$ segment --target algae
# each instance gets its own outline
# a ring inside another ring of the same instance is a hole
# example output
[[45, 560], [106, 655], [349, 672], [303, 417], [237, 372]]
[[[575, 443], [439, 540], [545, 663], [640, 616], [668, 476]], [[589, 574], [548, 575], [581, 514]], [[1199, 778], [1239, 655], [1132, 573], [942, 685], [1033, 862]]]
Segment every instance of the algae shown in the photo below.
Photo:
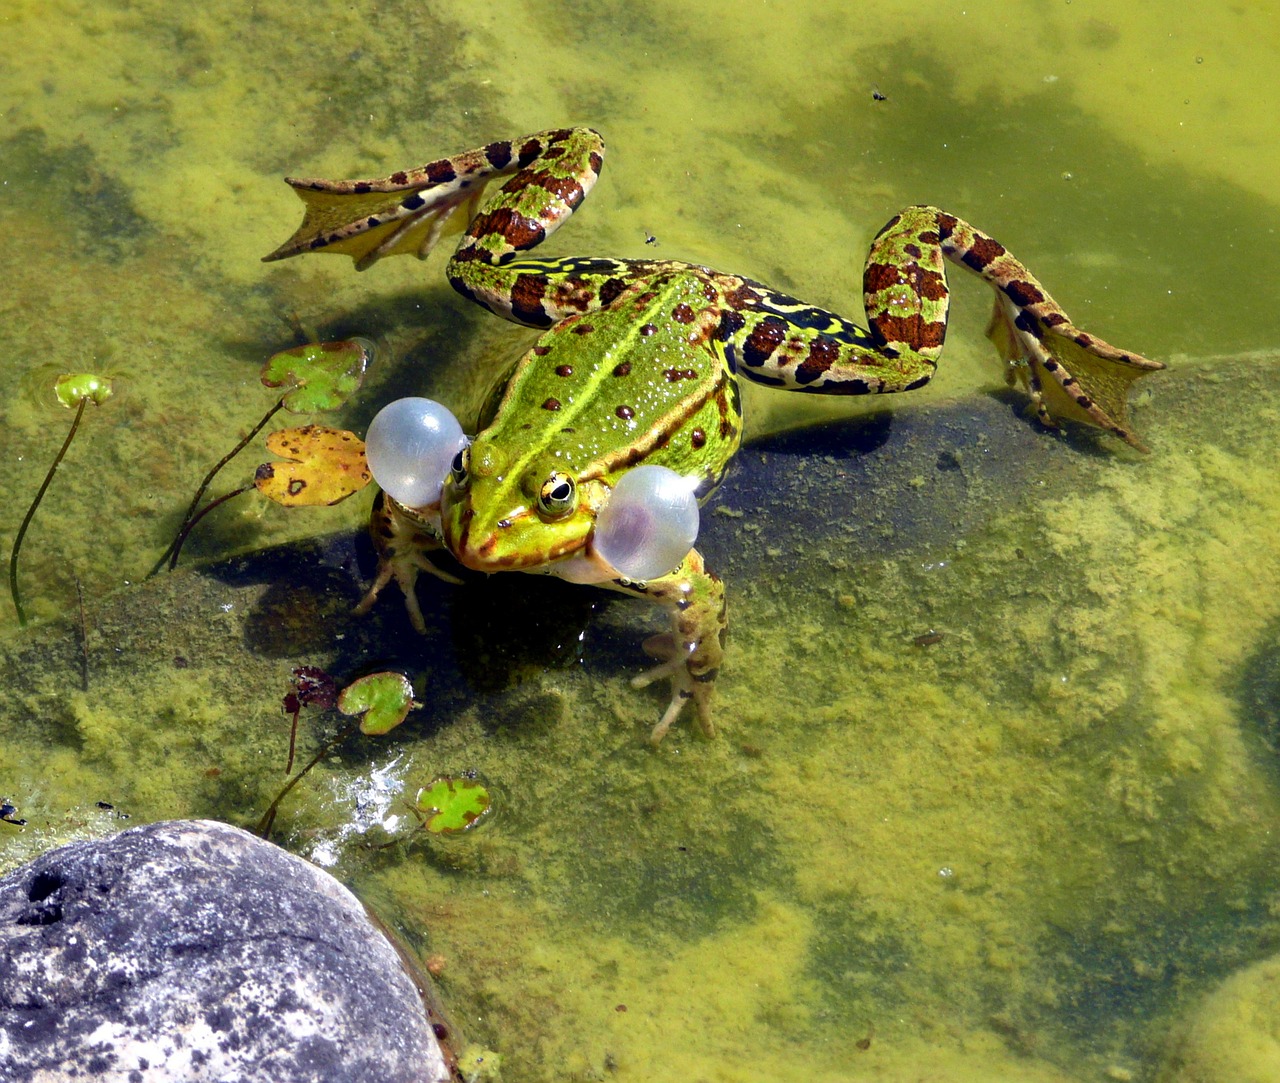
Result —
[[[281, 807], [283, 841], [337, 870], [415, 943], [447, 960], [440, 983], [467, 1037], [502, 1054], [504, 1079], [691, 1078], [1150, 1078], [1199, 991], [1275, 948], [1275, 756], [1257, 732], [1277, 619], [1274, 358], [1201, 360], [1275, 346], [1273, 314], [1279, 162], [1266, 140], [1276, 32], [1263, 7], [1203, 6], [1170, 23], [1158, 8], [977, 3], [921, 21], [915, 9], [654, 1], [628, 9], [527, 0], [466, 9], [440, 4], [36, 4], [18, 0], [0, 16], [15, 63], [0, 68], [6, 292], [0, 342], [12, 361], [0, 376], [11, 453], [0, 465], [4, 507], [26, 507], [66, 419], [44, 390], [57, 372], [93, 368], [116, 378], [111, 424], [82, 433], [24, 549], [24, 585], [41, 626], [5, 639], [0, 788], [29, 824], [0, 826], [0, 861], [11, 866], [54, 843], [143, 820], [195, 814], [251, 824], [282, 783], [290, 720], [278, 709], [294, 665], [319, 665], [348, 681], [376, 666], [404, 669], [427, 705], [385, 738], [348, 740]], [[387, 398], [423, 392], [466, 409], [528, 337], [454, 298], [433, 261], [393, 263], [361, 277], [337, 260], [259, 266], [299, 213], [281, 174], [366, 175], [561, 122], [599, 125], [611, 144], [602, 184], [554, 244], [554, 252], [685, 258], [744, 273], [856, 316], [857, 276], [870, 235], [900, 205], [928, 200], [958, 210], [1011, 245], [1085, 327], [1175, 365], [1136, 397], [1153, 455], [1143, 460], [1090, 434], [1044, 435], [989, 392], [1002, 377], [980, 335], [987, 297], [957, 282], [953, 330], [937, 381], [902, 402], [831, 406], [753, 390], [746, 401], [756, 435], [834, 414], [892, 409], [829, 434], [766, 443], [728, 480], [707, 528], [708, 558], [730, 584], [731, 638], [713, 743], [675, 732], [656, 757], [642, 746], [661, 699], [629, 690], [644, 616], [626, 604], [539, 581], [424, 589], [425, 647], [390, 599], [364, 624], [348, 618], [370, 565], [351, 539], [367, 512], [365, 497], [319, 513], [228, 507], [203, 524], [188, 553], [208, 560], [333, 530], [341, 537], [133, 587], [168, 542], [208, 458], [270, 404], [256, 371], [303, 327], [315, 337], [376, 339], [380, 361], [337, 423], [359, 432]], [[438, 841], [416, 831], [405, 801], [433, 778], [475, 771], [495, 795], [484, 830]], [[319, 749], [341, 723], [305, 718], [304, 748]]]

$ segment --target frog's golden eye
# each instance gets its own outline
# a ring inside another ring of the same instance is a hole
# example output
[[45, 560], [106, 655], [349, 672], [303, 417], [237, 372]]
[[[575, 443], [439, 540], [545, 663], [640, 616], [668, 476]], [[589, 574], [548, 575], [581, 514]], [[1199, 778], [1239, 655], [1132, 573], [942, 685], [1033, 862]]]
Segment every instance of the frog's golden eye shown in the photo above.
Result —
[[576, 484], [572, 476], [560, 471], [553, 471], [543, 483], [538, 493], [538, 506], [541, 513], [550, 518], [562, 518], [576, 507]]
[[460, 486], [465, 484], [468, 477], [470, 465], [470, 446], [466, 445], [461, 448], [453, 458], [450, 469], [450, 478], [454, 484]]

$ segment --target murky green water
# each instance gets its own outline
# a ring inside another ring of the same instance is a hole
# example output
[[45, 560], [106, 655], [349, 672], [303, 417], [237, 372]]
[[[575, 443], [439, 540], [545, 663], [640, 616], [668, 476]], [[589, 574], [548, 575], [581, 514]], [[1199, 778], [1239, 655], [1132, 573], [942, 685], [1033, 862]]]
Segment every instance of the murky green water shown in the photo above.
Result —
[[[1274, 477], [1276, 400], [1263, 351], [1274, 351], [1280, 161], [1274, 117], [1280, 14], [1273, 3], [1195, 8], [1091, 3], [919, 5], [486, 3], [419, 3], [210, 5], [9, 3], [0, 14], [9, 62], [0, 65], [3, 391], [10, 452], [0, 459], [4, 551], [70, 420], [48, 390], [57, 372], [98, 367], [118, 377], [118, 396], [91, 414], [26, 541], [21, 575], [28, 609], [48, 623], [20, 632], [7, 606], [10, 705], [0, 728], [0, 791], [30, 823], [0, 836], [0, 862], [15, 863], [50, 841], [119, 827], [97, 800], [142, 819], [204, 814], [250, 824], [277, 787], [286, 733], [277, 703], [298, 661], [353, 669], [395, 650], [349, 624], [342, 595], [297, 618], [294, 595], [218, 601], [189, 579], [111, 598], [141, 579], [169, 540], [197, 478], [273, 402], [256, 370], [302, 326], [323, 337], [360, 333], [379, 341], [380, 363], [341, 422], [359, 430], [383, 401], [411, 391], [463, 404], [528, 337], [454, 296], [433, 261], [392, 261], [358, 276], [340, 259], [258, 263], [300, 219], [282, 174], [370, 176], [504, 136], [572, 122], [599, 126], [611, 144], [602, 183], [553, 244], [557, 253], [677, 257], [735, 270], [854, 316], [865, 244], [900, 205], [936, 202], [995, 234], [1028, 263], [1082, 326], [1173, 366], [1137, 396], [1148, 458], [1076, 433], [1051, 439], [1007, 409], [966, 416], [1002, 380], [982, 334], [987, 298], [959, 282], [947, 355], [931, 387], [894, 403], [829, 405], [756, 390], [748, 401], [755, 433], [889, 405], [923, 427], [901, 445], [770, 450], [762, 464], [794, 463], [778, 483], [812, 519], [785, 537], [769, 492], [726, 486], [707, 543], [733, 594], [733, 627], [714, 743], [677, 732], [656, 757], [641, 744], [660, 700], [628, 689], [645, 615], [532, 585], [510, 639], [476, 617], [463, 591], [423, 595], [440, 616], [412, 666], [430, 716], [378, 742], [351, 745], [283, 811], [279, 838], [340, 872], [423, 949], [446, 956], [442, 990], [466, 1034], [504, 1054], [506, 1079], [1151, 1079], [1215, 981], [1277, 950], [1275, 663], [1280, 512]], [[372, 850], [395, 793], [443, 769], [480, 771], [501, 798], [491, 824], [456, 843]], [[193, 562], [361, 524], [367, 499], [325, 511], [288, 513], [248, 499], [203, 523], [187, 551]], [[77, 580], [87, 603], [92, 681], [83, 693], [74, 634]], [[519, 583], [473, 605], [519, 605]], [[1221, 1021], [1209, 1048], [1246, 1048]], [[224, 484], [240, 484], [260, 459], [249, 453]]]

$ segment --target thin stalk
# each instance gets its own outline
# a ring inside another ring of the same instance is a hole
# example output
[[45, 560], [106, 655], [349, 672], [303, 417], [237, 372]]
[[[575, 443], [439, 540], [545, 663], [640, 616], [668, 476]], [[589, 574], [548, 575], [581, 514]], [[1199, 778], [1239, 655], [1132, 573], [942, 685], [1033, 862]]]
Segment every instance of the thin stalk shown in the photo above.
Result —
[[19, 528], [12, 547], [9, 570], [9, 579], [11, 595], [18, 617], [20, 626], [25, 627], [27, 620], [20, 598], [17, 575], [19, 552], [27, 530], [48, 488], [76, 433], [89, 398], [81, 397], [68, 434], [49, 469]]
[[288, 776], [292, 770], [295, 758], [296, 746], [296, 739], [298, 730], [301, 708], [300, 703], [298, 709], [292, 712], [292, 719], [286, 768], [286, 776]]
[[89, 691], [89, 656], [87, 640], [87, 623], [84, 605], [81, 581], [76, 576], [75, 581], [79, 615], [79, 623], [81, 654], [81, 690], [86, 693]]
[[202, 518], [217, 507], [235, 497], [253, 489], [254, 485], [247, 485], [229, 492], [205, 505], [198, 513], [188, 518], [175, 540], [171, 549], [168, 569], [173, 570], [176, 566], [183, 546], [188, 535]]
[[284, 786], [272, 802], [254, 829], [256, 834], [264, 839], [268, 838], [276, 813], [281, 802], [298, 782], [324, 758], [335, 747], [349, 737], [359, 727], [359, 718], [325, 744], [305, 766], [291, 779]]
[[241, 451], [249, 444], [283, 406], [283, 398], [280, 398], [249, 433], [207, 473], [197, 490], [188, 508], [179, 531], [173, 540], [148, 573], [147, 578], [151, 578], [168, 562], [171, 571], [176, 564], [175, 549], [179, 549], [192, 525], [192, 519], [201, 500], [215, 476]]

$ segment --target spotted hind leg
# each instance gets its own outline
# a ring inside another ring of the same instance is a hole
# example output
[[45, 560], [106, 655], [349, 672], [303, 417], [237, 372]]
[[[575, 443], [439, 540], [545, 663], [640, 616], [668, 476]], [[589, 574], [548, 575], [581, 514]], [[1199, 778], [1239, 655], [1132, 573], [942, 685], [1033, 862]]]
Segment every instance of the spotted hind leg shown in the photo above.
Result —
[[[304, 221], [290, 238], [263, 259], [269, 262], [312, 251], [351, 255], [358, 270], [364, 270], [382, 258], [402, 254], [427, 255], [460, 211], [466, 231], [454, 260], [460, 263], [498, 264], [507, 262], [516, 251], [532, 248], [562, 224], [590, 190], [600, 172], [604, 151], [603, 139], [589, 128], [547, 130], [506, 141], [499, 141], [380, 178], [333, 180], [314, 178], [285, 178], [305, 204]], [[487, 183], [502, 176], [512, 176], [481, 214], [476, 212]], [[509, 304], [501, 314], [511, 317]]]
[[947, 260], [980, 276], [997, 294], [989, 335], [1006, 363], [1009, 382], [1020, 381], [1031, 397], [1041, 420], [1051, 426], [1058, 415], [1098, 426], [1141, 448], [1127, 418], [1127, 390], [1134, 379], [1165, 367], [1160, 363], [1120, 349], [1076, 328], [1035, 277], [999, 243], [953, 215], [933, 207], [916, 206], [897, 214], [873, 240], [864, 269], [864, 297], [870, 331], [841, 317], [743, 279], [718, 274], [715, 281], [733, 306], [727, 318], [726, 352], [744, 377], [772, 386], [821, 394], [893, 393], [919, 388], [933, 376], [945, 341], [950, 296], [944, 269]]

